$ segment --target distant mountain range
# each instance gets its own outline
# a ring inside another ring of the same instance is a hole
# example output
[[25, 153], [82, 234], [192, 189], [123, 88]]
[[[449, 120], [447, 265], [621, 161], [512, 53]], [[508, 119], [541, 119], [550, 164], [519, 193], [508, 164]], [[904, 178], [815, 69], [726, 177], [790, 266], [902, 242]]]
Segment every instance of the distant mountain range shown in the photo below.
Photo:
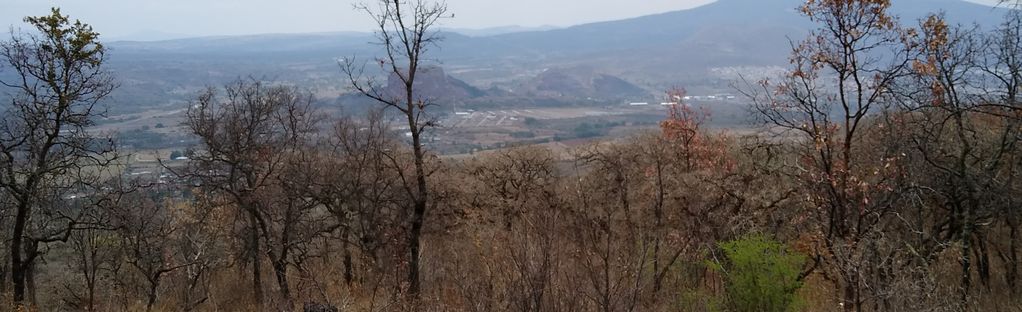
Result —
[[[751, 65], [786, 65], [791, 40], [801, 40], [814, 25], [796, 10], [805, 0], [721, 0], [697, 8], [623, 20], [588, 24], [548, 31], [513, 33], [486, 38], [510, 47], [503, 56], [522, 55], [531, 59], [544, 59], [556, 64], [581, 63], [610, 69], [611, 73], [632, 77], [649, 77], [654, 80], [664, 80], [683, 72], [698, 72], [708, 67]], [[892, 0], [892, 11], [907, 25], [916, 25], [915, 21], [932, 12], [943, 11], [951, 22], [968, 24], [974, 22], [988, 28], [998, 24], [1004, 10], [960, 0]]]
[[138, 31], [128, 34], [110, 37], [104, 37], [103, 40], [116, 41], [162, 41], [198, 37], [194, 35], [148, 30], [141, 30], [143, 31]]
[[[702, 86], [708, 89], [720, 88], [722, 77], [714, 76], [724, 68], [763, 68], [785, 66], [791, 41], [803, 38], [814, 25], [795, 10], [805, 0], [720, 0], [697, 8], [629, 19], [588, 24], [556, 29], [529, 29], [510, 27], [476, 31], [450, 30], [443, 33], [445, 39], [429, 56], [441, 61], [435, 65], [444, 67], [443, 77], [452, 76], [472, 88], [465, 94], [495, 93], [518, 96], [555, 96], [563, 98], [619, 97], [624, 98], [656, 93], [671, 85]], [[371, 34], [344, 32], [339, 33], [293, 34], [190, 38], [151, 42], [113, 42], [112, 65], [133, 83], [125, 85], [151, 86], [166, 78], [178, 84], [159, 88], [169, 95], [186, 94], [191, 87], [249, 75], [283, 80], [341, 92], [343, 83], [336, 64], [338, 59], [367, 58], [380, 54]], [[952, 22], [975, 23], [988, 28], [998, 24], [1005, 10], [959, 0], [893, 0], [892, 11], [910, 26], [930, 12], [943, 11]]]
[[441, 31], [460, 34], [462, 35], [474, 37], [481, 37], [498, 35], [514, 33], [544, 31], [556, 29], [560, 27], [549, 25], [537, 26], [533, 27], [513, 25], [507, 26], [491, 27], [479, 29], [467, 28], [441, 28]]
[[[618, 77], [600, 73], [590, 67], [557, 68], [547, 69], [535, 76], [524, 79], [509, 89], [493, 87], [485, 90], [474, 87], [463, 81], [449, 75], [440, 67], [433, 66], [420, 69], [416, 79], [415, 91], [418, 96], [455, 104], [479, 105], [483, 103], [503, 103], [541, 100], [550, 103], [569, 103], [583, 99], [587, 102], [607, 102], [623, 99], [639, 99], [651, 95], [648, 91]], [[396, 75], [390, 75], [383, 93], [400, 99], [404, 91], [402, 83]]]

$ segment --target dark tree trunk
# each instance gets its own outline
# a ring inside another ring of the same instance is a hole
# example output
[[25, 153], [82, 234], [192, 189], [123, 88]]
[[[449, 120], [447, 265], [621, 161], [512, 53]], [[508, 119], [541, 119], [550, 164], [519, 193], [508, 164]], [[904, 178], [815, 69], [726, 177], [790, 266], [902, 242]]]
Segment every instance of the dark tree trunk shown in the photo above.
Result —
[[353, 273], [353, 265], [351, 253], [349, 244], [346, 240], [342, 245], [343, 259], [343, 271], [345, 283], [350, 286], [353, 282], [354, 278]]
[[977, 239], [977, 246], [976, 253], [978, 264], [977, 262], [977, 266], [978, 275], [980, 279], [980, 283], [989, 290], [990, 286], [990, 267], [989, 254], [984, 236]]
[[[92, 265], [88, 269], [86, 278], [87, 294], [87, 301], [86, 303], [87, 311], [95, 311], [95, 301], [96, 283], [95, 258], [93, 258]], [[92, 271], [90, 275], [88, 271]]]
[[37, 287], [35, 282], [36, 272], [36, 267], [34, 261], [28, 260], [25, 272], [25, 277], [27, 293], [27, 299], [32, 307], [38, 307]]
[[12, 260], [12, 268], [10, 274], [11, 280], [14, 286], [14, 305], [16, 306], [25, 302], [25, 269], [21, 267], [21, 263], [16, 260]]
[[663, 166], [660, 162], [659, 156], [656, 156], [656, 195], [654, 203], [654, 236], [653, 264], [654, 284], [653, 293], [654, 297], [658, 295], [662, 287], [662, 278], [659, 278], [658, 273], [660, 270], [660, 253], [663, 229], [663, 208], [665, 200], [665, 187], [663, 179]]
[[254, 298], [258, 307], [262, 307], [263, 301], [263, 291], [261, 273], [261, 264], [258, 229], [257, 221], [254, 215], [250, 214], [250, 219], [249, 248], [252, 264], [252, 275]]
[[409, 250], [410, 254], [408, 279], [410, 295], [414, 298], [418, 298], [421, 290], [420, 279], [420, 261], [421, 235], [423, 224], [423, 217], [425, 210], [426, 203], [417, 200], [415, 204], [415, 211], [413, 217], [411, 230], [408, 237]]
[[5, 261], [5, 263], [0, 264], [0, 294], [6, 294], [7, 292], [8, 272], [7, 268], [9, 267], [7, 265]]
[[95, 283], [96, 282], [93, 281], [89, 282], [87, 287], [88, 287], [87, 311], [95, 311]]
[[1017, 284], [1019, 276], [1018, 246], [1018, 227], [1016, 224], [1015, 217], [1012, 215], [1009, 219], [1010, 234], [1009, 251], [1007, 264], [1006, 280], [1012, 294], [1017, 294]]
[[280, 291], [284, 306], [286, 310], [290, 310], [293, 308], [293, 304], [289, 287], [289, 283], [287, 277], [287, 263], [283, 259], [279, 259], [273, 262], [273, 266], [275, 275]]
[[11, 275], [13, 287], [13, 298], [15, 305], [23, 303], [25, 299], [26, 280], [25, 279], [27, 266], [22, 261], [22, 254], [24, 234], [29, 212], [29, 208], [24, 199], [20, 201], [17, 209], [10, 248], [11, 260]]
[[862, 311], [859, 300], [858, 283], [858, 279], [854, 275], [854, 273], [846, 273], [844, 278], [845, 282], [843, 289], [843, 305], [844, 311]]
[[147, 312], [152, 311], [152, 309], [155, 304], [157, 297], [160, 276], [156, 276], [151, 280], [149, 282], [149, 288], [147, 294], [147, 301], [146, 310]]
[[[417, 189], [417, 193], [414, 199], [413, 213], [411, 223], [411, 228], [408, 237], [409, 250], [410, 254], [408, 277], [409, 289], [409, 294], [416, 300], [419, 296], [421, 291], [420, 278], [420, 254], [422, 230], [428, 201], [428, 192], [425, 169], [425, 157], [421, 142], [421, 130], [411, 114], [409, 114], [408, 118], [413, 136], [413, 149], [416, 175]], [[413, 107], [411, 91], [410, 86], [408, 95], [409, 101], [409, 108]]]
[[[971, 239], [964, 236], [962, 240], [961, 255], [960, 297], [960, 303], [964, 306], [968, 306], [969, 294], [971, 287], [971, 278], [972, 262]], [[963, 227], [963, 234], [967, 232], [968, 225]]]

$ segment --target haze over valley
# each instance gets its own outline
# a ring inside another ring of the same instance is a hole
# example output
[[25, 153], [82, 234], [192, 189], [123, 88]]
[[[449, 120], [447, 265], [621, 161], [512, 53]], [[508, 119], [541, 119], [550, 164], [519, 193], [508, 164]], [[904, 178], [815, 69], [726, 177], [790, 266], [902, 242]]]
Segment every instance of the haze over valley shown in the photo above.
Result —
[[0, 23], [11, 27], [0, 43], [0, 311], [573, 312], [1022, 311], [1022, 4], [1022, 0], [374, 0], [217, 0], [138, 1], [7, 0], [0, 4]]
[[[812, 24], [797, 12], [799, 1], [722, 0], [693, 8], [621, 20], [591, 23], [566, 27], [505, 27], [477, 30], [442, 29], [443, 42], [430, 50], [431, 65], [442, 73], [428, 74], [423, 83], [427, 93], [442, 100], [437, 115], [452, 117], [458, 111], [478, 111], [487, 117], [494, 111], [522, 109], [568, 109], [574, 113], [561, 115], [544, 125], [544, 134], [525, 134], [524, 123], [530, 116], [510, 114], [505, 122], [478, 122], [481, 129], [469, 130], [447, 125], [439, 130], [447, 134], [447, 154], [496, 147], [523, 140], [511, 134], [542, 141], [576, 138], [572, 130], [583, 122], [621, 125], [619, 131], [601, 130], [599, 136], [626, 133], [656, 125], [665, 112], [666, 90], [683, 86], [695, 100], [691, 102], [713, 111], [711, 121], [715, 126], [743, 128], [749, 121], [746, 104], [735, 98], [734, 84], [742, 79], [753, 81], [779, 75], [785, 68], [791, 48], [790, 39], [805, 37]], [[219, 85], [242, 76], [300, 86], [313, 92], [319, 105], [351, 112], [362, 112], [373, 104], [358, 96], [351, 96], [337, 64], [344, 61], [365, 62], [380, 53], [372, 33], [352, 32], [218, 36], [155, 41], [111, 41], [110, 66], [117, 72], [121, 86], [109, 98], [110, 117], [104, 121], [107, 127], [127, 130], [160, 122], [168, 133], [176, 130], [184, 113], [181, 109], [197, 91], [208, 85]], [[986, 28], [996, 26], [1004, 9], [958, 0], [904, 0], [893, 3], [892, 12], [908, 23], [936, 10], [943, 10], [951, 22], [967, 24], [975, 22]], [[474, 139], [479, 132], [494, 139]], [[143, 117], [154, 118], [158, 122], [138, 121]], [[627, 105], [633, 103], [649, 103], [643, 107]], [[378, 70], [378, 66], [367, 66], [368, 71]], [[463, 125], [455, 117], [449, 122]]]

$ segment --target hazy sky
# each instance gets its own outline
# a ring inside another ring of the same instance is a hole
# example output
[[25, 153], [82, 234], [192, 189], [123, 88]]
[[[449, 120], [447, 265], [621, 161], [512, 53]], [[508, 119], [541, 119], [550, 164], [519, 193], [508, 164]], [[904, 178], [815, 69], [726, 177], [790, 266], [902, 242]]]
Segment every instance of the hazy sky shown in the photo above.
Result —
[[[370, 31], [370, 22], [363, 14], [352, 9], [352, 4], [360, 0], [61, 0], [0, 0], [0, 26], [23, 25], [21, 21], [24, 16], [46, 14], [51, 6], [60, 6], [64, 13], [93, 25], [106, 38], [153, 36], [157, 33], [188, 35], [192, 36], [343, 31]], [[450, 11], [456, 14], [456, 19], [444, 21], [444, 27], [468, 28], [481, 28], [511, 25], [536, 26], [544, 25], [565, 26], [589, 22], [618, 19], [689, 8], [708, 3], [714, 0], [447, 0]], [[971, 0], [978, 2], [992, 2], [997, 0]]]

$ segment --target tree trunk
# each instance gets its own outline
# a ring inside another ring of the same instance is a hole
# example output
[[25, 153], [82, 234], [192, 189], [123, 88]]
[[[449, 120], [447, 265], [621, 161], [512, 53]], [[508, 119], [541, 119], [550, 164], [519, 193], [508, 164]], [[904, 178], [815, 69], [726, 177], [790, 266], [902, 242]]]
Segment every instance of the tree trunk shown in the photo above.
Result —
[[8, 271], [7, 269], [8, 267], [5, 260], [4, 263], [0, 263], [0, 295], [5, 294], [7, 293]]
[[153, 280], [149, 280], [149, 288], [147, 294], [147, 301], [146, 310], [147, 312], [152, 311], [153, 306], [154, 306], [157, 299], [157, 294], [159, 283], [159, 278], [158, 276]]
[[[425, 157], [423, 149], [421, 145], [421, 130], [415, 121], [411, 113], [408, 118], [413, 136], [413, 149], [416, 175], [417, 189], [417, 195], [414, 201], [413, 213], [411, 223], [411, 229], [408, 236], [408, 240], [410, 255], [408, 277], [409, 289], [409, 293], [414, 299], [418, 299], [421, 291], [420, 278], [420, 269], [421, 237], [425, 214], [428, 201], [428, 192], [425, 169]], [[413, 103], [409, 103], [409, 107], [413, 107]], [[411, 94], [409, 94], [409, 101], [411, 101]]]
[[988, 290], [991, 288], [990, 281], [990, 266], [989, 253], [988, 249], [986, 245], [985, 237], [981, 237], [977, 239], [977, 244], [978, 248], [976, 248], [978, 265], [977, 269], [981, 284]]
[[36, 270], [35, 263], [31, 260], [27, 263], [27, 267], [25, 271], [25, 277], [27, 293], [27, 298], [31, 306], [38, 307], [37, 287], [35, 281], [36, 274]]
[[1008, 265], [1006, 278], [1011, 292], [1013, 295], [1018, 293], [1017, 288], [1017, 283], [1019, 276], [1018, 247], [1018, 228], [1016, 224], [1014, 214], [1009, 218], [1010, 234], [1009, 250], [1007, 267]]
[[262, 307], [263, 301], [263, 288], [261, 282], [261, 260], [260, 255], [258, 227], [256, 218], [250, 212], [250, 231], [249, 244], [252, 267], [253, 289], [255, 302], [258, 307]]
[[275, 275], [280, 291], [284, 306], [286, 311], [290, 311], [294, 307], [291, 296], [289, 287], [289, 283], [287, 279], [287, 263], [282, 259], [278, 259], [277, 261], [273, 261], [273, 266]]
[[971, 288], [971, 267], [972, 263], [971, 254], [971, 239], [967, 237], [968, 233], [968, 224], [964, 224], [962, 232], [963, 232], [961, 252], [961, 257], [960, 298], [960, 303], [964, 306], [968, 306], [969, 296], [969, 292]]
[[843, 305], [844, 311], [862, 311], [859, 303], [858, 284], [858, 279], [854, 275], [854, 273], [845, 273], [843, 278], [845, 283], [843, 290]]
[[414, 298], [418, 298], [421, 292], [420, 279], [420, 261], [421, 235], [423, 224], [423, 219], [426, 203], [418, 199], [415, 203], [415, 210], [412, 222], [412, 227], [408, 237], [408, 241], [410, 254], [408, 279], [409, 287], [409, 294]]
[[87, 282], [87, 304], [86, 302], [87, 311], [95, 311], [95, 299], [96, 283], [96, 279], [95, 272], [90, 276], [86, 276]]
[[16, 306], [23, 303], [25, 299], [25, 289], [26, 285], [25, 276], [26, 265], [22, 261], [22, 253], [24, 234], [30, 210], [25, 200], [20, 200], [17, 210], [10, 248], [11, 260], [11, 275], [13, 287], [13, 299]]
[[654, 278], [654, 283], [653, 294], [655, 298], [658, 295], [662, 287], [662, 279], [657, 276], [660, 271], [660, 253], [663, 229], [663, 207], [665, 200], [665, 187], [663, 179], [663, 167], [657, 155], [656, 164], [656, 195], [654, 203], [654, 219], [655, 223], [654, 230], [653, 270]]
[[350, 286], [352, 283], [354, 278], [353, 273], [353, 265], [351, 253], [349, 244], [346, 240], [342, 242], [343, 262], [343, 274], [346, 285]]
[[88, 307], [87, 311], [95, 311], [95, 286], [91, 284], [89, 285], [88, 294], [88, 300], [87, 307]]
[[14, 260], [12, 266], [13, 268], [10, 273], [11, 281], [14, 286], [14, 306], [16, 307], [20, 305], [25, 302], [25, 268], [20, 268], [21, 264], [20, 265], [19, 261]]

